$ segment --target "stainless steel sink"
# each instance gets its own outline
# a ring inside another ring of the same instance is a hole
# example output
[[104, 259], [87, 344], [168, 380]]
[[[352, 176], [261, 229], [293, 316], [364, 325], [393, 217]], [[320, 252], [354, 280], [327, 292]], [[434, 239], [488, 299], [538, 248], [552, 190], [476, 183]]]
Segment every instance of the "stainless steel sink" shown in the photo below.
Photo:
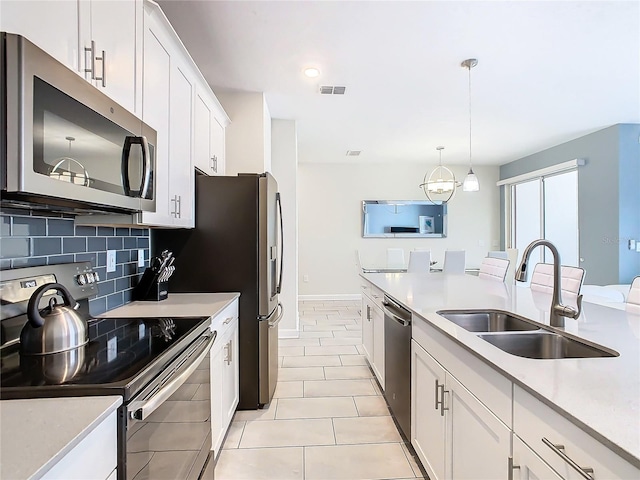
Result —
[[471, 332], [494, 332], [539, 330], [541, 328], [531, 321], [508, 313], [496, 310], [444, 310], [435, 312], [446, 318], [457, 325]]
[[536, 359], [590, 358], [599, 357], [615, 357], [619, 355], [617, 352], [603, 347], [586, 343], [555, 333], [544, 331], [536, 332], [508, 334], [480, 334], [479, 337], [506, 352], [510, 354], [522, 357]]

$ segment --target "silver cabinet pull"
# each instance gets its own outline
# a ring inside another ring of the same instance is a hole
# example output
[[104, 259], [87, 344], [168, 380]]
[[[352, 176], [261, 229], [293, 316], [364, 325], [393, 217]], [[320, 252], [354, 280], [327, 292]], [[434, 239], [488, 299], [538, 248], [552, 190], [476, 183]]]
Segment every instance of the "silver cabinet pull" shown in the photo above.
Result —
[[218, 170], [217, 167], [217, 155], [215, 155], [210, 159], [211, 161], [211, 168], [215, 174]]
[[223, 322], [223, 324], [229, 324], [233, 319], [233, 317], [230, 317], [226, 318]]
[[367, 310], [366, 317], [368, 321], [371, 321], [371, 306], [369, 305], [367, 305]]
[[170, 213], [173, 217], [177, 217], [177, 207], [178, 209], [177, 202], [177, 197], [175, 194], [174, 197], [171, 199], [170, 200], [171, 203], [173, 203], [173, 208], [171, 212]]
[[[103, 49], [102, 52], [102, 56], [100, 57], [95, 57], [95, 61], [100, 61], [102, 66], [102, 73], [100, 77], [96, 76], [95, 75], [95, 62], [94, 65], [94, 77], [92, 77], [96, 80], [101, 81], [102, 85], [102, 87], [106, 87], [106, 53]], [[94, 43], [93, 41], [92, 44]]]
[[559, 456], [567, 463], [586, 480], [593, 480], [594, 469], [589, 467], [581, 467], [572, 459], [564, 452], [565, 446], [560, 444], [555, 444], [548, 440], [548, 439], [544, 437], [540, 440]]
[[176, 195], [176, 209], [177, 213], [176, 214], [177, 218], [181, 218], [181, 195]]
[[[439, 407], [442, 415], [440, 416], [444, 416], [445, 411], [449, 410], [449, 408], [444, 406], [444, 394], [449, 392], [445, 390], [445, 384], [440, 384], [437, 378], [435, 381], [435, 408], [437, 411]], [[438, 395], [438, 389], [440, 389], [440, 395]]]
[[508, 480], [514, 480], [513, 471], [516, 469], [520, 469], [520, 466], [514, 464], [514, 460], [512, 456], [508, 456]]
[[86, 53], [90, 54], [89, 68], [85, 67], [84, 72], [91, 74], [91, 79], [94, 80], [95, 78], [95, 41], [91, 40], [91, 47], [84, 47], [85, 55], [85, 66], [86, 64]]
[[225, 347], [227, 350], [227, 356], [225, 359], [225, 363], [226, 361], [227, 365], [230, 365], [232, 361], [232, 341], [230, 340], [225, 346]]

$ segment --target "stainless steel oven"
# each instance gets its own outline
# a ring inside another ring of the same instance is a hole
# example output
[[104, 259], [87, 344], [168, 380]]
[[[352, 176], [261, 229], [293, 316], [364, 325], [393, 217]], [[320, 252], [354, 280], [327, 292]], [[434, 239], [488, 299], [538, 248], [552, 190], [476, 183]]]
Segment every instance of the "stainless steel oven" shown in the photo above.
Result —
[[[72, 355], [67, 352], [30, 357], [21, 355], [19, 340], [20, 331], [26, 320], [26, 307], [33, 291], [43, 284], [55, 281], [67, 287], [79, 305], [80, 314], [88, 316], [88, 298], [96, 293], [95, 284], [97, 280], [89, 262], [33, 267], [3, 271], [0, 292], [3, 307], [0, 325], [2, 336], [0, 347], [0, 399], [109, 395], [123, 396], [123, 404], [118, 411], [118, 480], [134, 480], [153, 478], [192, 480], [205, 478], [208, 462], [213, 461], [211, 449], [210, 352], [218, 334], [211, 329], [211, 317], [89, 319], [89, 342]], [[51, 298], [46, 295], [43, 305]]]
[[155, 211], [155, 188], [154, 184], [156, 132], [134, 115], [116, 103], [76, 73], [19, 35], [2, 33], [0, 50], [2, 110], [2, 179], [3, 201], [35, 203], [85, 210], [122, 212]]

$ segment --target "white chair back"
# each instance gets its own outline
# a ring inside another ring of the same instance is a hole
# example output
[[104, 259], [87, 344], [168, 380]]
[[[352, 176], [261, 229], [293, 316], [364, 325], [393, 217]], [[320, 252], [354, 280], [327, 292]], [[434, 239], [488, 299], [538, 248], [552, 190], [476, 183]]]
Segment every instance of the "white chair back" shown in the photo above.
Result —
[[404, 255], [404, 250], [400, 248], [387, 248], [387, 268], [395, 268], [402, 269], [406, 267]]
[[640, 276], [636, 276], [633, 280], [627, 297], [626, 306], [626, 310], [632, 313], [636, 314], [640, 314]]
[[412, 273], [429, 273], [430, 271], [431, 252], [428, 250], [423, 250], [419, 251], [409, 251], [409, 260], [407, 270], [407, 272]]
[[450, 274], [464, 274], [465, 270], [465, 258], [466, 254], [465, 250], [446, 250], [445, 252], [443, 268], [443, 273]]
[[[553, 264], [538, 263], [534, 268], [530, 283], [531, 290], [549, 293], [553, 293]], [[577, 267], [565, 266], [561, 266], [561, 289], [562, 293], [574, 295], [579, 295], [584, 276], [584, 269]]]
[[483, 259], [480, 267], [478, 276], [482, 278], [501, 281], [503, 283], [510, 263], [509, 260], [499, 258], [487, 257]]
[[487, 257], [493, 258], [508, 259], [508, 253], [505, 251], [490, 251], [487, 253]]

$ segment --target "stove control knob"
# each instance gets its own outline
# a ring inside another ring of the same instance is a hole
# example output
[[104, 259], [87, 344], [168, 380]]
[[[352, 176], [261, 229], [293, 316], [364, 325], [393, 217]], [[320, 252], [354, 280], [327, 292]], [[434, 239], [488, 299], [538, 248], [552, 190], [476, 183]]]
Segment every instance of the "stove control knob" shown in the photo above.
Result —
[[87, 278], [87, 282], [90, 284], [95, 283], [94, 273], [93, 272], [89, 272], [86, 274]]
[[99, 272], [95, 272], [93, 273], [94, 277], [94, 281], [96, 282], [99, 282], [100, 280], [98, 273]]
[[87, 280], [87, 276], [84, 274], [79, 274], [76, 279], [77, 283], [82, 286], [86, 284], [88, 279]]

